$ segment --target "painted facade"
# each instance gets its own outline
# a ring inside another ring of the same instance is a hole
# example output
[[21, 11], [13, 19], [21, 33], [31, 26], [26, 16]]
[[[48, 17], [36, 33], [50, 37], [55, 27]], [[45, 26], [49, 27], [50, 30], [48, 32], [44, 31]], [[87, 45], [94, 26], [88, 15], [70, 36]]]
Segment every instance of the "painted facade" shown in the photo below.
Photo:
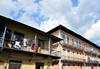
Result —
[[[62, 29], [63, 26], [59, 26], [49, 31], [48, 33], [50, 32], [51, 34], [57, 37], [64, 39], [64, 40], [61, 41], [60, 44], [58, 43], [60, 42], [53, 44], [53, 49], [58, 50], [59, 48], [59, 44], [60, 46], [61, 44], [61, 59], [60, 58], [58, 62], [58, 60], [55, 60], [53, 63], [53, 68], [51, 69], [100, 69], [100, 47], [96, 47], [86, 41], [84, 41], [84, 40], [77, 37], [73, 34], [71, 33], [69, 33]], [[61, 64], [60, 61], [60, 59], [61, 60]]]
[[31, 27], [18, 22], [2, 16], [0, 16], [0, 26], [1, 24], [0, 29], [0, 69], [16, 69], [14, 68], [19, 69], [52, 69], [52, 60], [54, 59], [58, 59], [60, 58], [60, 54], [59, 50], [53, 50], [52, 48], [52, 44], [55, 42], [57, 42], [61, 40], [60, 38], [55, 37], [37, 29]]

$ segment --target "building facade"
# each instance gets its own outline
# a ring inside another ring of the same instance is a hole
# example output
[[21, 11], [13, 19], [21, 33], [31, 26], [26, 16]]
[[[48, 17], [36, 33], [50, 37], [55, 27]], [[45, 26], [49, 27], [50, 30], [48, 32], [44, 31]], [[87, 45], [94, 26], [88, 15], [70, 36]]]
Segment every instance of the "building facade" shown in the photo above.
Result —
[[75, 33], [75, 32], [72, 31], [61, 25], [58, 26], [51, 30], [47, 32], [47, 33], [51, 34], [55, 36], [63, 39], [60, 43], [58, 42], [53, 44], [53, 49], [58, 50], [61, 45], [60, 52], [61, 50], [61, 58], [58, 60], [54, 60], [53, 63], [53, 68], [51, 69], [100, 69], [100, 47], [93, 43], [88, 40], [80, 35]]
[[56, 42], [58, 42], [62, 39], [56, 37], [52, 35], [50, 35], [44, 32], [32, 27], [26, 25], [16, 21], [10, 19], [2, 16], [0, 16], [0, 69], [52, 69], [52, 60], [57, 59], [61, 58], [60, 57], [60, 51], [58, 50], [53, 50], [52, 48], [52, 44]]

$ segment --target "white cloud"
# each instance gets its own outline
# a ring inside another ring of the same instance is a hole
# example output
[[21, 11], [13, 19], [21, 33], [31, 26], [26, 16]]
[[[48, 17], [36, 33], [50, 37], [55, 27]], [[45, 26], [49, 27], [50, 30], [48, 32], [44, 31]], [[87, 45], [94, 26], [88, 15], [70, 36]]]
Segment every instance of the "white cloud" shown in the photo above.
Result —
[[[34, 3], [35, 0], [28, 0], [30, 1], [24, 0], [15, 0], [17, 1], [9, 0], [0, 0], [0, 10], [1, 8], [0, 15], [2, 15], [8, 17], [12, 19], [16, 18], [16, 20], [31, 26], [38, 28], [42, 30], [47, 31], [60, 24], [61, 24], [70, 29], [84, 36], [85, 37], [86, 37], [92, 41], [99, 42], [100, 42], [100, 38], [99, 40], [100, 35], [99, 30], [98, 31], [100, 24], [99, 26], [100, 22], [99, 20], [95, 25], [94, 20], [99, 19], [100, 19], [100, 0], [78, 0], [79, 2], [78, 6], [76, 7], [72, 7], [72, 5], [71, 0], [42, 0], [38, 3]], [[42, 22], [41, 23], [39, 27], [39, 24], [34, 21], [39, 20], [39, 19], [37, 16], [34, 20], [33, 14], [38, 12], [41, 14], [38, 16], [43, 16], [43, 19], [47, 19]], [[98, 34], [94, 34], [96, 33], [98, 32]], [[12, 13], [13, 10], [13, 15]], [[39, 10], [41, 11], [38, 11]], [[90, 35], [92, 36], [89, 36]], [[95, 36], [96, 35], [98, 36]]]
[[31, 16], [35, 13], [37, 13], [38, 9], [38, 4], [34, 3], [35, 0], [28, 0], [30, 1], [24, 0], [15, 0], [17, 1], [9, 0], [0, 0], [0, 10], [1, 8], [0, 15], [1, 15], [5, 16], [9, 18], [14, 19], [13, 17], [15, 17], [17, 21], [19, 21], [26, 24], [37, 28], [38, 26], [39, 25], [35, 22], [34, 17]]
[[91, 28], [86, 31], [85, 36], [90, 39], [96, 42], [99, 42], [100, 44], [100, 20], [95, 24], [93, 24]]
[[[98, 14], [99, 9], [100, 11], [100, 0], [92, 1], [94, 0], [90, 1], [92, 0], [79, 0], [79, 3], [77, 7], [72, 7], [72, 5], [71, 0], [44, 0], [40, 2], [41, 8], [40, 6], [41, 11], [40, 12], [42, 16], [43, 14], [45, 18], [47, 17], [51, 18], [47, 21], [45, 21], [41, 23], [40, 28], [44, 30], [45, 31], [49, 30], [50, 29], [53, 27], [58, 26], [56, 25], [61, 24], [74, 31], [77, 33], [81, 34], [82, 36], [86, 37], [88, 36], [84, 34], [88, 31], [86, 30], [89, 30], [94, 24], [94, 20], [98, 18], [100, 15], [100, 14]], [[96, 37], [90, 36], [94, 38], [91, 40], [91, 41]], [[90, 35], [92, 34], [88, 33], [86, 34]], [[54, 25], [53, 23], [56, 21], [56, 22]], [[49, 29], [47, 29], [48, 27]], [[89, 39], [91, 39], [90, 37]]]

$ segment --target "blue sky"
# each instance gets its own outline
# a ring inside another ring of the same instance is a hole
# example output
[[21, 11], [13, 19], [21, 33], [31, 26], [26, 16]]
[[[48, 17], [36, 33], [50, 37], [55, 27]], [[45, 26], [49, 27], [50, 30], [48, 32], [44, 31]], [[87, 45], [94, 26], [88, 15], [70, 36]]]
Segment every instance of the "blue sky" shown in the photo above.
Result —
[[100, 24], [100, 0], [94, 0], [96, 1], [92, 0], [93, 1], [89, 0], [28, 0], [30, 1], [24, 0], [0, 0], [0, 9], [3, 9], [0, 11], [0, 15], [7, 17], [12, 19], [23, 23], [33, 27], [37, 28], [46, 32], [51, 29], [59, 25], [60, 24], [61, 24], [75, 32], [83, 36], [96, 44], [100, 46], [100, 29], [99, 31], [100, 27], [99, 28]]

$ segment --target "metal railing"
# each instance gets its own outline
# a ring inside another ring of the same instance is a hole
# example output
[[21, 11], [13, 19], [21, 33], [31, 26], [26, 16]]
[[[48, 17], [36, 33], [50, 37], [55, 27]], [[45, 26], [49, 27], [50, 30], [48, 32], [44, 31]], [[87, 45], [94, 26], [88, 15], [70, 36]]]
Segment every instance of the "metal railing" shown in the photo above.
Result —
[[90, 59], [86, 60], [85, 58], [85, 63], [98, 63], [98, 61], [96, 60], [88, 60]]
[[60, 51], [53, 49], [51, 49], [51, 55], [54, 56], [60, 56]]
[[84, 46], [83, 48], [82, 45], [76, 44], [77, 43], [71, 41], [69, 42], [65, 42], [67, 41], [63, 40], [62, 39], [61, 44], [66, 46], [69, 47], [74, 48], [80, 50], [84, 50]]
[[85, 59], [74, 57], [66, 56], [62, 55], [61, 59], [64, 60], [70, 61], [81, 62], [85, 62]]

